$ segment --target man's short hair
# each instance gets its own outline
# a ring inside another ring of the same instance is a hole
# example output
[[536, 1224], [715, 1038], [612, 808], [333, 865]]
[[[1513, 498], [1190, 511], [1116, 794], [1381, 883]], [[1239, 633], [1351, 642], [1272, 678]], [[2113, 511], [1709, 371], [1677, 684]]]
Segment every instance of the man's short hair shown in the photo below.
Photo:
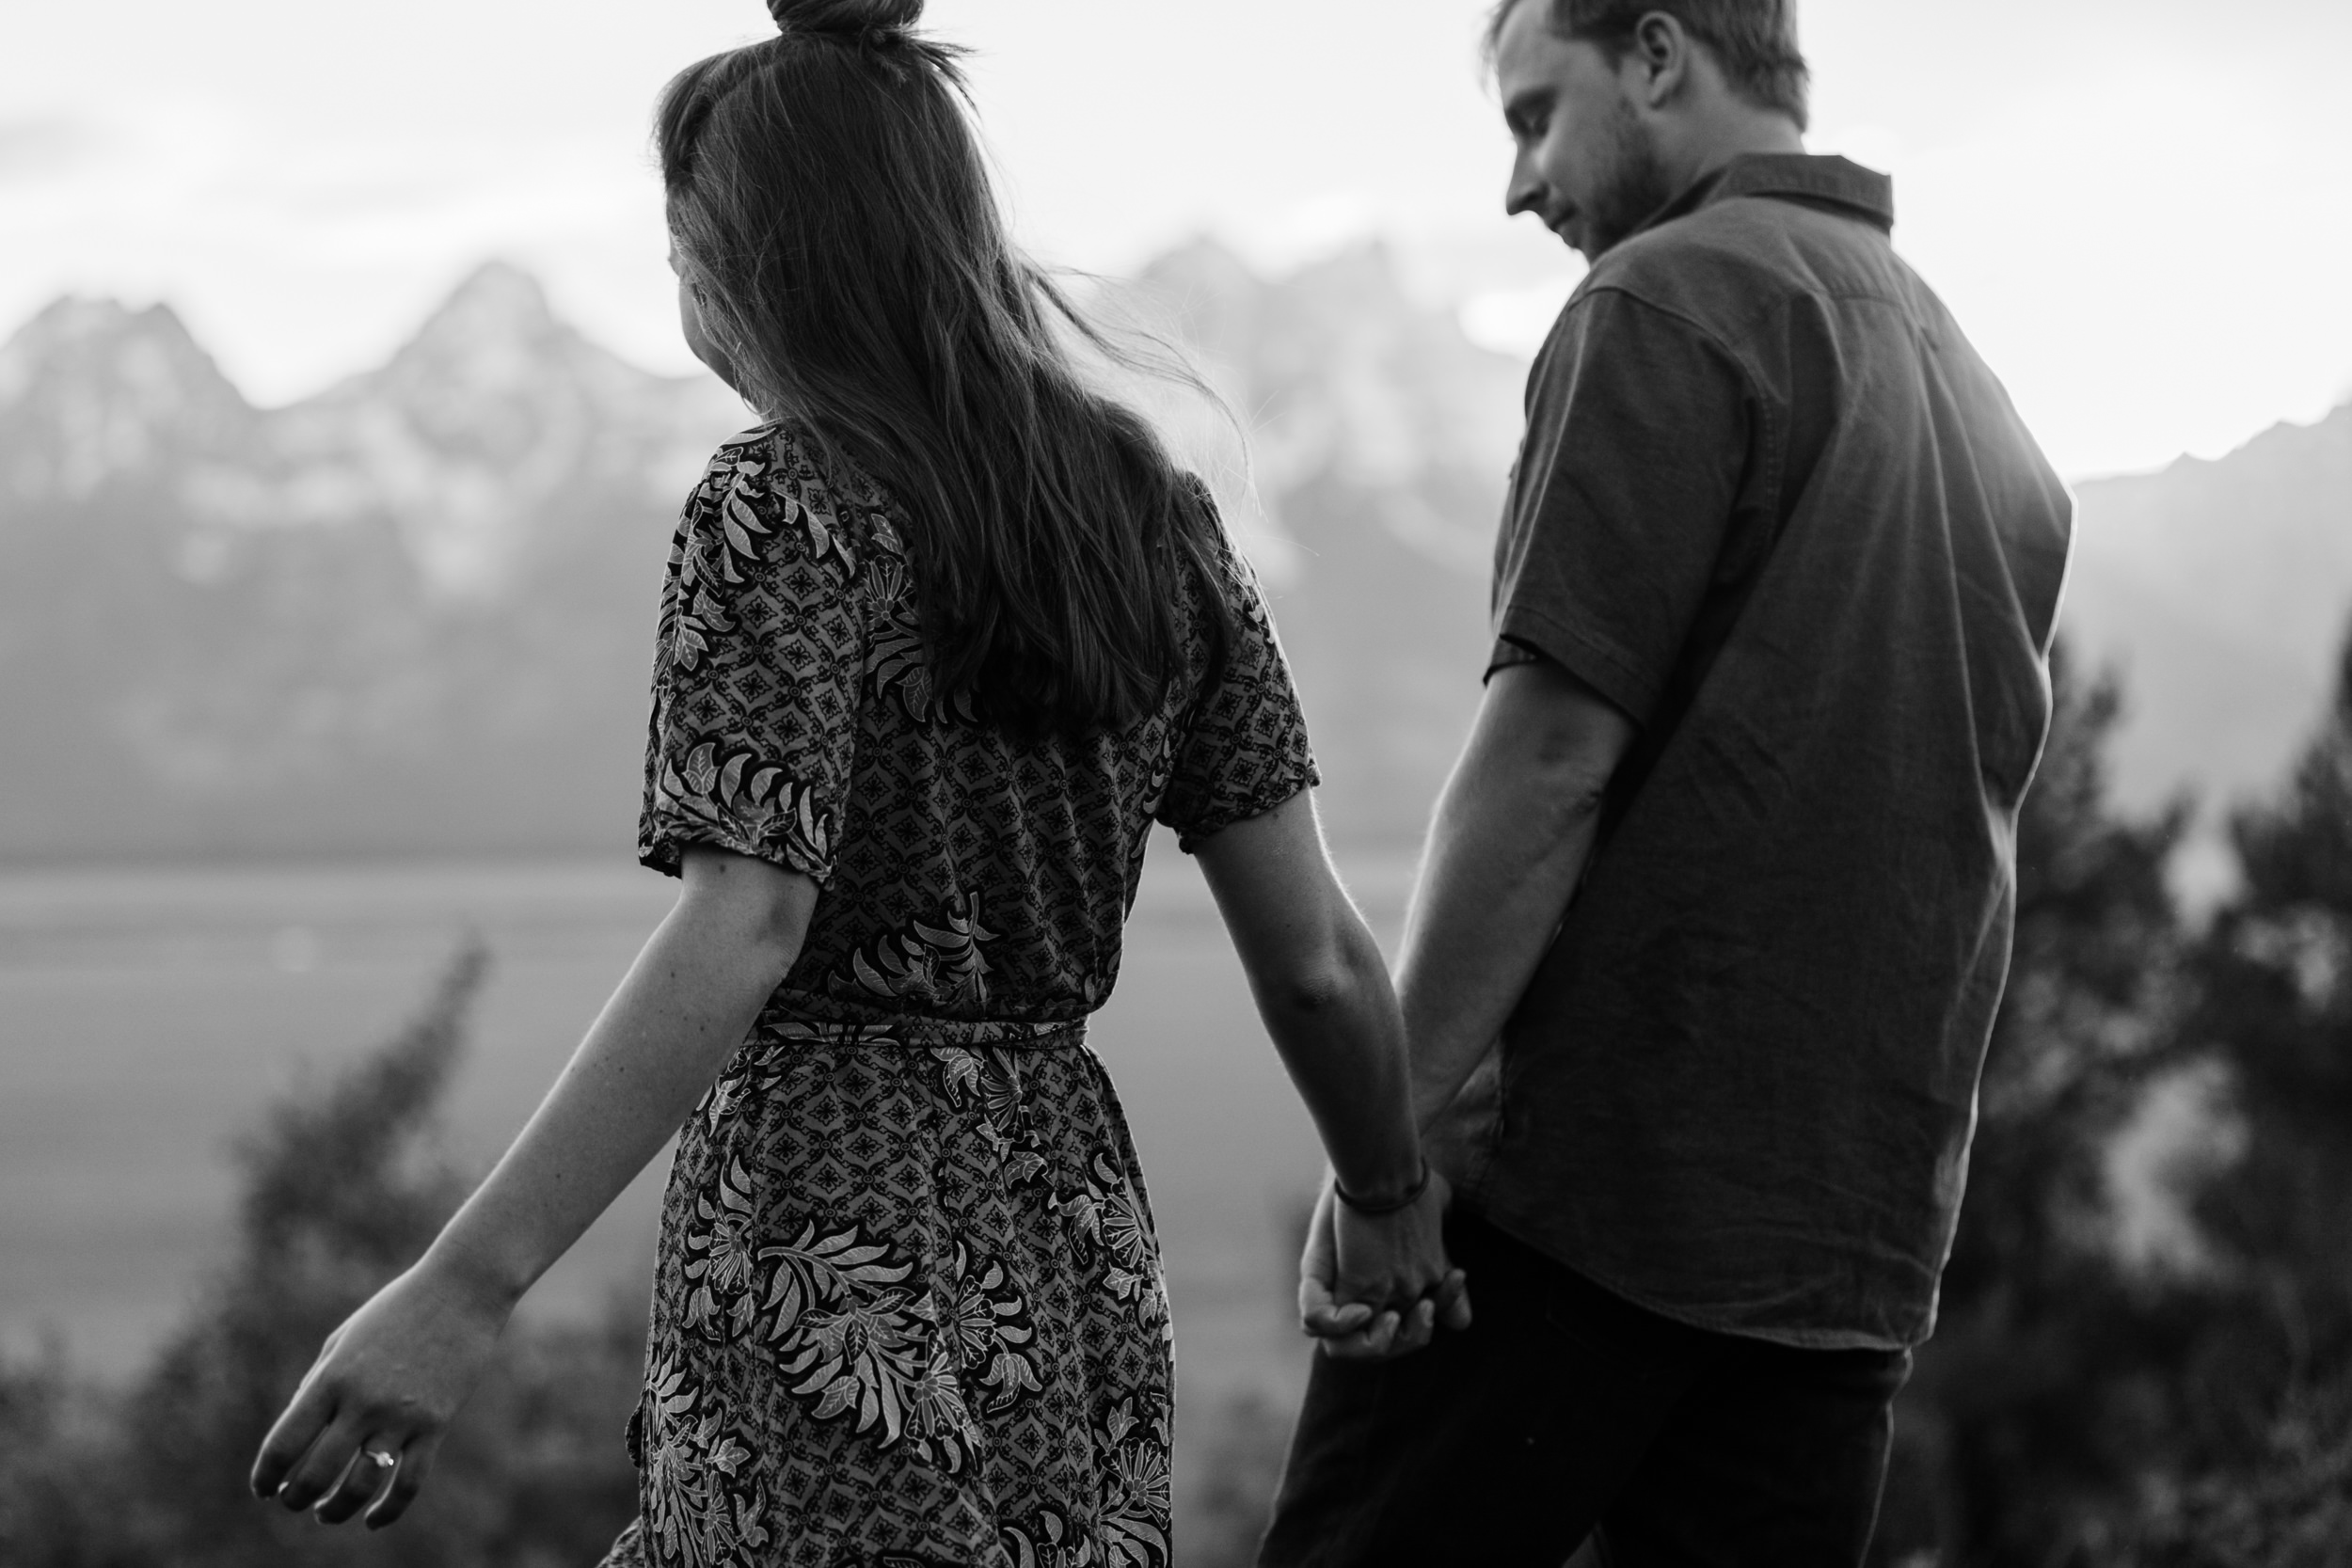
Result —
[[1623, 57], [1643, 17], [1661, 12], [1679, 21], [1688, 34], [1707, 47], [1734, 90], [1757, 105], [1789, 115], [1801, 130], [1807, 125], [1809, 69], [1798, 46], [1795, 0], [1501, 0], [1490, 15], [1486, 37], [1487, 54], [1491, 61], [1508, 19], [1522, 2], [1549, 6], [1550, 27], [1561, 36], [1598, 45], [1614, 60]]

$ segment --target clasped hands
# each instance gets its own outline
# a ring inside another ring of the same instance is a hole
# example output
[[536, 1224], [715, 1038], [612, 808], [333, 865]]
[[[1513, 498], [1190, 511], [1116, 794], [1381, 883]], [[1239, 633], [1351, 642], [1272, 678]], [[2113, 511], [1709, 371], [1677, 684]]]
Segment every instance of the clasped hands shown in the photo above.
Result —
[[1365, 1214], [1338, 1197], [1336, 1180], [1327, 1172], [1310, 1226], [1300, 1266], [1299, 1303], [1301, 1327], [1336, 1359], [1377, 1360], [1402, 1355], [1427, 1346], [1438, 1326], [1467, 1330], [1472, 1319], [1465, 1272], [1450, 1266], [1440, 1228], [1452, 1194], [1444, 1177], [1432, 1170], [1426, 1187], [1413, 1203], [1390, 1214]]

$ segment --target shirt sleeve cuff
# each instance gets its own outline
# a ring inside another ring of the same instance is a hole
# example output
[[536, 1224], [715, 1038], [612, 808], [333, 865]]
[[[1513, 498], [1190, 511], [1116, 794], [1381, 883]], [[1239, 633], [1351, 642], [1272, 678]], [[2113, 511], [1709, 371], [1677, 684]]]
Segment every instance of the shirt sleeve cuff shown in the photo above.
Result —
[[1505, 609], [1486, 674], [1489, 679], [1501, 669], [1530, 661], [1529, 654], [1549, 659], [1592, 689], [1639, 726], [1646, 726], [1661, 693], [1662, 679], [1647, 673], [1633, 657], [1610, 641], [1528, 606], [1517, 605]]

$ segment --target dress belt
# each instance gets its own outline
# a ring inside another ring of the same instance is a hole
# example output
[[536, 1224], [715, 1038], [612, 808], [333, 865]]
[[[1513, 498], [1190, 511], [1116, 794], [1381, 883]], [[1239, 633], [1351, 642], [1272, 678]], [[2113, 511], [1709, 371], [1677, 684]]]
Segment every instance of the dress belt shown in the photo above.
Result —
[[796, 1045], [857, 1046], [882, 1049], [945, 1049], [1058, 1050], [1084, 1046], [1088, 1021], [1031, 1022], [955, 1020], [912, 1015], [901, 1018], [853, 1022], [795, 1020], [762, 1021], [756, 1028], [755, 1039], [760, 1046], [787, 1048]]

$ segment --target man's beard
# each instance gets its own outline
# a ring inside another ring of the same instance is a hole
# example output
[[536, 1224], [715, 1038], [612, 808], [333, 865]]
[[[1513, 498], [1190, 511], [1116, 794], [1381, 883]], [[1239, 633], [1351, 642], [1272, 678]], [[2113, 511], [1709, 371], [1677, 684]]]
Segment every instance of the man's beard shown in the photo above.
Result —
[[1587, 260], [1594, 260], [1628, 237], [1678, 194], [1651, 140], [1645, 135], [1629, 104], [1620, 103], [1611, 124], [1611, 149], [1607, 174], [1584, 209]]

